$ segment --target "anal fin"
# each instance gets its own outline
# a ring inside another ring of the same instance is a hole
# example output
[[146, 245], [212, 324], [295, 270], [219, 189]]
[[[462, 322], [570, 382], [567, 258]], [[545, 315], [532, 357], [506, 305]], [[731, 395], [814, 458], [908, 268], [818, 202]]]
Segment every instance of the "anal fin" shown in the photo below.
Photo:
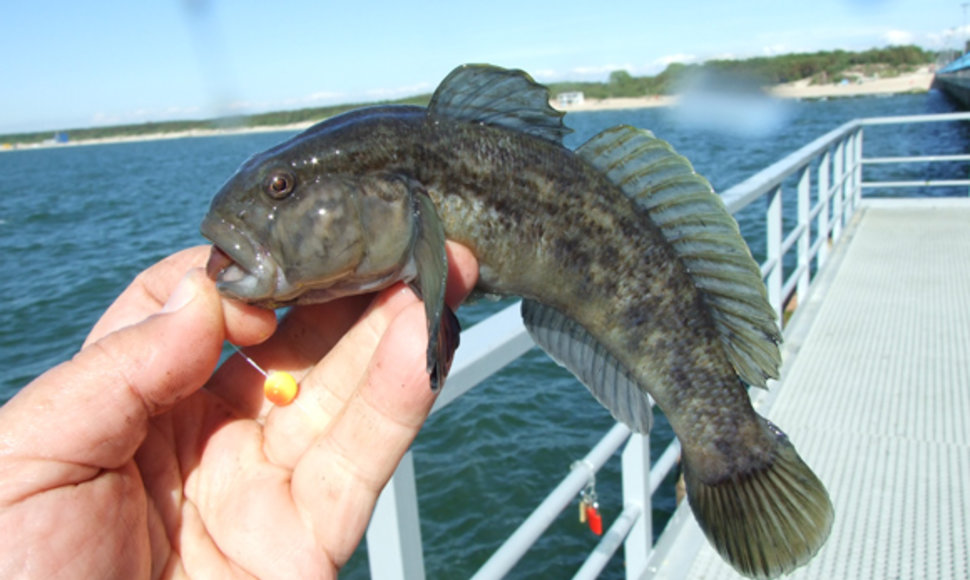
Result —
[[525, 324], [535, 342], [557, 362], [572, 372], [611, 413], [615, 418], [639, 433], [647, 433], [652, 425], [652, 407], [648, 396], [631, 374], [596, 338], [577, 322], [553, 308], [526, 298], [522, 303], [522, 313]]

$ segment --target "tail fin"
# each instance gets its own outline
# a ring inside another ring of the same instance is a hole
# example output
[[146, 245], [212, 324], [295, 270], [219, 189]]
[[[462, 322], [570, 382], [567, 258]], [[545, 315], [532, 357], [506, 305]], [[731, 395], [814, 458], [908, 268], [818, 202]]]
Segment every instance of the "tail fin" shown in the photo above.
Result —
[[689, 457], [684, 456], [684, 470], [688, 499], [699, 525], [720, 555], [742, 574], [757, 578], [771, 578], [788, 573], [809, 561], [818, 551], [829, 535], [834, 515], [832, 504], [822, 483], [801, 459], [787, 437], [779, 433], [774, 461], [759, 469], [737, 474], [714, 483], [707, 483], [691, 475]]

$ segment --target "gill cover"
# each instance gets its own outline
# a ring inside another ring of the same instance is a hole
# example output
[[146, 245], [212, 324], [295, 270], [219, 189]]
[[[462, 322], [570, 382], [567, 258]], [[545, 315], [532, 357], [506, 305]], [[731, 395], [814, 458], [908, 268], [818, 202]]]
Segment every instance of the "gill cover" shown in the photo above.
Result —
[[[448, 269], [444, 230], [433, 203], [420, 183], [399, 174], [379, 173], [359, 176], [320, 176], [306, 189], [305, 199], [279, 210], [282, 219], [275, 232], [273, 253], [279, 255], [296, 301], [300, 303], [322, 302], [343, 296], [379, 290], [399, 280], [405, 281], [424, 302], [428, 327], [427, 369], [433, 390], [438, 390], [443, 382], [458, 342], [460, 331], [456, 318], [444, 303]], [[302, 188], [298, 186], [293, 193], [296, 198]]]

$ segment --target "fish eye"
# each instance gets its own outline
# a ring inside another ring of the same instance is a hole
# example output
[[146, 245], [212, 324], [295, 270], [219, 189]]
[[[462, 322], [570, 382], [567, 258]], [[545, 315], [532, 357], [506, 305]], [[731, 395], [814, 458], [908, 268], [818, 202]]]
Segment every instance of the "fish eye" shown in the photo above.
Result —
[[296, 180], [294, 175], [286, 171], [273, 172], [266, 180], [264, 189], [269, 196], [278, 199], [282, 199], [288, 196], [294, 189]]

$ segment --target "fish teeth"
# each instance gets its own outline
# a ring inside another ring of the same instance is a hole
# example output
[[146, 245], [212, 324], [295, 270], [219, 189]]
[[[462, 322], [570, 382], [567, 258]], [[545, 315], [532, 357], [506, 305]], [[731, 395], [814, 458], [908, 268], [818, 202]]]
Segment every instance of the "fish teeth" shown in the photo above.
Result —
[[249, 273], [234, 262], [223, 268], [218, 277], [220, 283], [235, 283], [240, 281], [247, 277]]

